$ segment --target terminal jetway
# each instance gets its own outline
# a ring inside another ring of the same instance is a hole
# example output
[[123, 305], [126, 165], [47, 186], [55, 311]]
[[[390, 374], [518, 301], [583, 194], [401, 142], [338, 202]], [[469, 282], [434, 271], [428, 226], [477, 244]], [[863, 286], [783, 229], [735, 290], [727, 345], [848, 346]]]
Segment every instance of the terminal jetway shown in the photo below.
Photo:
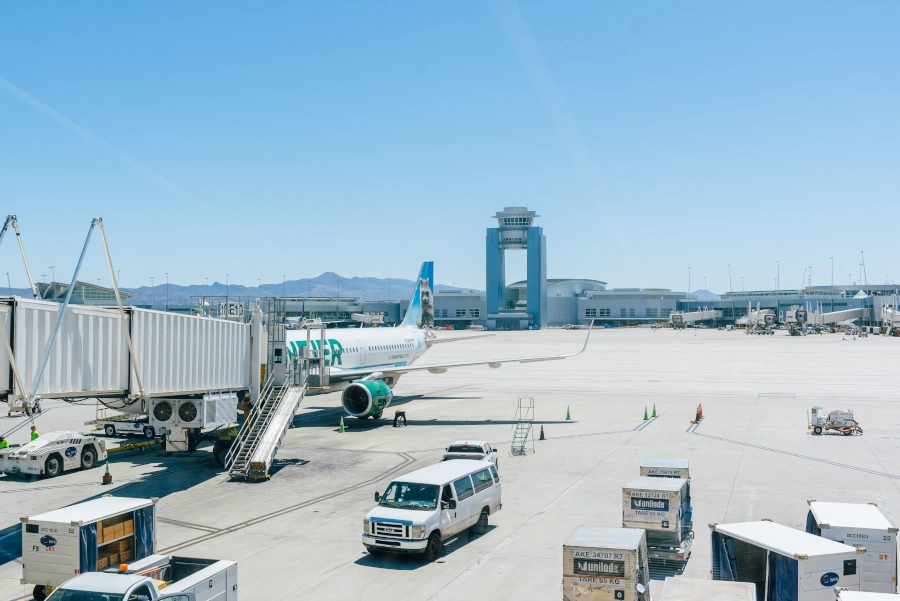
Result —
[[748, 311], [746, 315], [736, 320], [736, 325], [745, 325], [747, 334], [765, 334], [770, 335], [774, 334], [774, 328], [776, 316], [774, 311], [770, 309], [761, 309], [758, 301], [756, 310], [753, 310], [751, 301], [748, 305]]
[[713, 321], [723, 318], [723, 310], [710, 309], [705, 307], [695, 311], [680, 311], [672, 312], [669, 317], [670, 326], [676, 329], [681, 329], [692, 323], [706, 321]]

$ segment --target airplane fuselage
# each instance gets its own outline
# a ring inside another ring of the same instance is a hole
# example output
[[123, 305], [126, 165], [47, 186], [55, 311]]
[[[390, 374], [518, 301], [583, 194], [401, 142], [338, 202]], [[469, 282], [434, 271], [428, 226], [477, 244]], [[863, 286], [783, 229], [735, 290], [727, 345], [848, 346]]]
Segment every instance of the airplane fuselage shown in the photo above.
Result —
[[[312, 330], [310, 340], [310, 359], [319, 359], [324, 356], [326, 366], [333, 368], [331, 373], [336, 374], [346, 370], [356, 372], [360, 370], [387, 371], [395, 367], [409, 366], [427, 351], [424, 331], [416, 329], [401, 327], [391, 328], [339, 328], [326, 330], [326, 344], [323, 350], [318, 331]], [[286, 335], [286, 348], [289, 356], [302, 353], [301, 349], [307, 345], [307, 330], [287, 330]]]

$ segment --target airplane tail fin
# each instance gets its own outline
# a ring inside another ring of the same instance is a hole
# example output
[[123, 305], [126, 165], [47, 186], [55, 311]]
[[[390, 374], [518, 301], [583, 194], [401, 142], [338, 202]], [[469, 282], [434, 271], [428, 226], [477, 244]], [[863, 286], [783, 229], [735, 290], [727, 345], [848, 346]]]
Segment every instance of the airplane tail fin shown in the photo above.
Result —
[[433, 261], [427, 261], [422, 264], [417, 280], [415, 289], [406, 314], [400, 326], [408, 328], [434, 328], [434, 309], [433, 294], [434, 286]]

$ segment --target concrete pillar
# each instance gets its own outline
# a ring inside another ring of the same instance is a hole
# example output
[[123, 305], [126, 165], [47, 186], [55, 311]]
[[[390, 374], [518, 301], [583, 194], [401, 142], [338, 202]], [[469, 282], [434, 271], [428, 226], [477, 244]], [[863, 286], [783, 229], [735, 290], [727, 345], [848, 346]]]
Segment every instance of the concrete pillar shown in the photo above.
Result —
[[541, 227], [528, 227], [527, 235], [527, 311], [532, 317], [533, 323], [543, 328], [547, 326], [547, 279], [546, 256], [546, 240]]
[[505, 283], [505, 251], [500, 248], [500, 233], [499, 228], [488, 228], [486, 235], [486, 314], [497, 314], [502, 306]]

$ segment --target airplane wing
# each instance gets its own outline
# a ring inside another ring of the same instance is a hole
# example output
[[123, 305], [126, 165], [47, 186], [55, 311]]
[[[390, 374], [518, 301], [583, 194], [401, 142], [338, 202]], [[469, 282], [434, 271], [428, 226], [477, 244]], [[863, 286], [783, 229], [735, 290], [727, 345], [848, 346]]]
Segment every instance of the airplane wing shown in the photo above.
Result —
[[426, 371], [437, 374], [444, 373], [451, 368], [487, 365], [492, 368], [498, 368], [505, 363], [525, 363], [561, 360], [580, 355], [586, 350], [593, 325], [592, 321], [585, 339], [582, 349], [577, 352], [567, 354], [517, 358], [470, 361], [436, 364], [413, 365], [393, 368], [387, 367], [381, 370], [384, 374], [403, 374], [421, 371]]

